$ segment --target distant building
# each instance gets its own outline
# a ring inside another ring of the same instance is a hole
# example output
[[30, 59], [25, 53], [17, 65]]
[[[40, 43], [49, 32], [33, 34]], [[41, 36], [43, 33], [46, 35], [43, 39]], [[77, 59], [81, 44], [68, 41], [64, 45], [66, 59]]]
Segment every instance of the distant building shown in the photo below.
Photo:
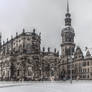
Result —
[[33, 29], [33, 32], [25, 32], [24, 28], [23, 31], [21, 34], [16, 33], [16, 37], [11, 37], [11, 40], [8, 40], [7, 38], [7, 42], [4, 42], [4, 40], [2, 45], [1, 39], [1, 35], [0, 38], [0, 80], [3, 81], [38, 81], [55, 80], [70, 79], [71, 77], [74, 79], [92, 79], [92, 57], [88, 49], [85, 57], [80, 47], [75, 45], [74, 40], [75, 34], [74, 29], [71, 24], [71, 15], [69, 11], [69, 5], [67, 1], [67, 11], [65, 21], [65, 26], [62, 30], [61, 37], [62, 35], [61, 53], [61, 55], [59, 55], [59, 52], [58, 52], [55, 47], [54, 52], [50, 52], [50, 48], [48, 48], [48, 51], [45, 51], [45, 46], [41, 52], [41, 46], [40, 48], [41, 42], [41, 34], [37, 34], [35, 31], [35, 29]]

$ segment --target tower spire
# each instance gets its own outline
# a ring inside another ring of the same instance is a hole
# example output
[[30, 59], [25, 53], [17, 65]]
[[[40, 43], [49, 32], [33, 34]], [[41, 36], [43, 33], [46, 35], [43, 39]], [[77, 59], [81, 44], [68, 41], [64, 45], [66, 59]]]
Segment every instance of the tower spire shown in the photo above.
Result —
[[66, 16], [65, 21], [65, 26], [71, 26], [71, 14], [69, 12], [69, 4], [68, 0], [67, 1], [67, 13], [64, 15]]
[[69, 1], [67, 0], [67, 13], [69, 13]]

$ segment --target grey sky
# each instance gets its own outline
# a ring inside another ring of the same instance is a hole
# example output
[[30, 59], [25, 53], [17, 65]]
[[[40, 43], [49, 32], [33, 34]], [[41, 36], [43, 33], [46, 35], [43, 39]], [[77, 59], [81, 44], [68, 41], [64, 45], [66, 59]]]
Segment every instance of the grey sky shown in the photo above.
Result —
[[[14, 32], [18, 32], [20, 33], [24, 27], [27, 31], [33, 31], [31, 30], [35, 27], [37, 31], [42, 33], [42, 46], [54, 48], [56, 47], [59, 51], [60, 50], [61, 38], [61, 30], [64, 26], [64, 21], [66, 10], [66, 0], [0, 0], [0, 32], [2, 32], [3, 39], [6, 40], [8, 36], [10, 40], [11, 35], [15, 36], [16, 33]], [[90, 49], [92, 46], [92, 10], [92, 0], [69, 0], [70, 6], [70, 11], [72, 15], [72, 26], [74, 27], [76, 35], [75, 39], [75, 43], [83, 48], [86, 46], [88, 46]]]

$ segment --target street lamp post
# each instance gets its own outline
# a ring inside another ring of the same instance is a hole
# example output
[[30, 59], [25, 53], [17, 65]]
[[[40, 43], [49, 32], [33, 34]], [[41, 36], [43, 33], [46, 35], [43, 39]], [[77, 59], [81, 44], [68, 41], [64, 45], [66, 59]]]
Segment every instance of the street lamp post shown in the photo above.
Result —
[[70, 83], [72, 83], [72, 67], [73, 69], [72, 65], [73, 63], [74, 53], [72, 56], [72, 51], [71, 49], [71, 53], [69, 57], [69, 62], [70, 66], [69, 64], [70, 68]]
[[72, 56], [69, 56], [68, 61], [69, 59], [69, 64], [70, 68], [69, 66], [70, 74], [69, 72], [70, 76], [70, 83], [72, 83]]
[[72, 56], [71, 59], [71, 71], [70, 69], [71, 73], [71, 80], [70, 78], [71, 85], [72, 83]]

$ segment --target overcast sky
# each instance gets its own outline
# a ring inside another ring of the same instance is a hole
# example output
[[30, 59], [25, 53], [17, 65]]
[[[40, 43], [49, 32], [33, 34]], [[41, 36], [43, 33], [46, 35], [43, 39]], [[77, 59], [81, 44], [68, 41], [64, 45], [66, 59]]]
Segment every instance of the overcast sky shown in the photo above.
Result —
[[[36, 28], [37, 32], [41, 32], [42, 38], [42, 46], [48, 47], [48, 46], [52, 48], [52, 51], [55, 47], [59, 50], [60, 50], [61, 38], [61, 31], [64, 26], [64, 21], [66, 10], [66, 0], [0, 0], [0, 32], [2, 32], [3, 40], [6, 40], [8, 36], [9, 40], [12, 34], [14, 37], [17, 31], [18, 32], [20, 33], [24, 27], [26, 30], [27, 31], [32, 31], [33, 28]], [[75, 38], [75, 43], [83, 48], [86, 46], [88, 46], [90, 49], [92, 46], [92, 0], [69, 0], [70, 6], [70, 10], [72, 17], [72, 26], [74, 27], [76, 35]]]

